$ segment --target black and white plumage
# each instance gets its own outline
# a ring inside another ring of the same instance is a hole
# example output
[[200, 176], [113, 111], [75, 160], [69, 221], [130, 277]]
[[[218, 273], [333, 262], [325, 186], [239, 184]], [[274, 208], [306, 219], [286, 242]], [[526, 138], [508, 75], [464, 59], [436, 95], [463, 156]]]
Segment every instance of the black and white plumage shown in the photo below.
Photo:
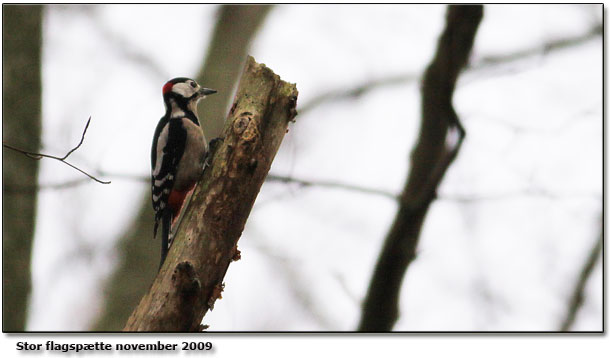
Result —
[[163, 226], [162, 235], [161, 266], [162, 265], [171, 244], [169, 235], [172, 223], [176, 218], [180, 211], [185, 198], [200, 177], [203, 171], [208, 150], [208, 145], [196, 113], [197, 103], [207, 95], [217, 92], [214, 90], [200, 87], [193, 79], [178, 77], [167, 82], [163, 87], [163, 94], [166, 110], [165, 114], [158, 123], [154, 134], [151, 153], [151, 160], [152, 202], [155, 213], [154, 237], [161, 221]]

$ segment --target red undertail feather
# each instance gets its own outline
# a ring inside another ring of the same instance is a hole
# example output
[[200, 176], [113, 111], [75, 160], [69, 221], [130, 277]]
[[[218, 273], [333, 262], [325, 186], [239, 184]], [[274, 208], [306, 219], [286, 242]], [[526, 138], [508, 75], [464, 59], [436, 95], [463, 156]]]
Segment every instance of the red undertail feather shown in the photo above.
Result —
[[193, 184], [191, 187], [184, 191], [172, 190], [168, 198], [168, 207], [172, 210], [174, 221], [178, 218], [181, 209], [187, 196], [193, 191], [195, 185]]

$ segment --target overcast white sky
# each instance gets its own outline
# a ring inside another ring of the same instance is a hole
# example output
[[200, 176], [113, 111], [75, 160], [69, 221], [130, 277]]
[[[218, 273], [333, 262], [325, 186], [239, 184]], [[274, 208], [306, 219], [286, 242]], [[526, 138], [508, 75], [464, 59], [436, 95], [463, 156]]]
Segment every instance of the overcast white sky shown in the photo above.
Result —
[[[466, 72], [458, 83], [454, 104], [468, 134], [458, 158], [448, 172], [424, 224], [418, 256], [407, 272], [401, 296], [401, 314], [395, 330], [557, 330], [580, 266], [599, 233], [602, 197], [602, 40], [598, 37], [583, 44], [479, 71]], [[148, 176], [151, 135], [163, 111], [161, 87], [169, 77], [196, 75], [205, 53], [217, 7], [212, 5], [154, 5], [140, 6], [102, 5], [88, 11], [50, 7], [45, 11], [43, 71], [43, 150], [61, 154], [78, 142], [87, 118], [93, 116], [84, 144], [72, 157], [81, 168]], [[397, 207], [388, 197], [324, 188], [304, 188], [271, 182], [264, 185], [239, 244], [243, 259], [229, 266], [223, 298], [205, 320], [212, 330], [354, 330], [377, 255]], [[431, 58], [444, 23], [445, 5], [282, 5], [273, 9], [249, 52], [299, 89], [299, 105], [303, 105], [320, 93], [394, 75], [407, 74], [420, 75]], [[115, 178], [110, 186], [92, 183], [72, 189], [40, 192], [33, 261], [34, 288], [28, 325], [29, 330], [87, 330], [101, 305], [101, 281], [111, 273], [118, 254], [114, 245], [149, 195], [148, 185]], [[311, 180], [329, 180], [399, 193], [407, 174], [408, 156], [417, 135], [420, 112], [418, 83], [412, 82], [379, 88], [358, 99], [333, 102], [296, 117], [270, 172]], [[601, 16], [602, 5], [488, 5], [473, 48], [472, 66], [487, 56], [509, 54], [557, 39], [584, 34]], [[602, 330], [602, 276], [599, 264], [587, 287], [586, 300], [574, 328], [580, 330]], [[56, 162], [41, 161], [40, 184], [55, 183], [80, 177], [78, 173]], [[117, 51], [117, 40], [154, 62], [159, 70], [154, 72]]]

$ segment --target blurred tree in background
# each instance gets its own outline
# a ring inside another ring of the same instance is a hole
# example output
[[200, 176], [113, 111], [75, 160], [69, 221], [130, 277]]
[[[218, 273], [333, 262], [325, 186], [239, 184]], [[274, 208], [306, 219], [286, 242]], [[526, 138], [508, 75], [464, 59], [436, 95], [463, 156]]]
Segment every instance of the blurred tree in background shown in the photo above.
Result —
[[[219, 92], [215, 95], [217, 100], [205, 106], [199, 106], [199, 115], [209, 141], [221, 133], [224, 123], [227, 107], [237, 80], [248, 53], [248, 48], [260, 25], [264, 20], [272, 6], [246, 6], [224, 5], [219, 8], [217, 21], [204, 63], [197, 78], [198, 82]], [[157, 273], [157, 263], [160, 252], [160, 242], [152, 241], [152, 233], [151, 218], [153, 214], [150, 198], [146, 197], [137, 218], [119, 242], [120, 261], [115, 272], [107, 284], [104, 308], [98, 322], [94, 325], [93, 330], [113, 331], [121, 330], [130, 314], [148, 288]]]
[[[3, 141], [18, 148], [38, 153], [40, 147], [41, 127], [41, 62], [42, 6], [25, 6], [3, 5], [3, 32], [2, 37], [3, 45], [3, 110], [2, 117]], [[36, 218], [36, 210], [37, 196], [36, 191], [23, 191], [11, 189], [24, 184], [37, 184], [39, 162], [19, 153], [3, 149], [3, 223], [2, 227], [3, 243], [3, 331], [22, 331], [25, 327], [26, 314], [31, 285], [31, 251]]]
[[[445, 29], [440, 37], [437, 51], [422, 80], [422, 119], [418, 141], [411, 155], [411, 168], [399, 200], [400, 205], [379, 257], [363, 306], [363, 312], [358, 330], [363, 331], [391, 331], [399, 316], [400, 291], [407, 268], [415, 258], [420, 235], [428, 209], [437, 196], [438, 188], [446, 172], [458, 154], [465, 134], [452, 102], [458, 76], [468, 61], [478, 27], [483, 16], [483, 5], [449, 5], [447, 12]], [[453, 147], [447, 145], [447, 136], [452, 132], [456, 132], [459, 138]]]

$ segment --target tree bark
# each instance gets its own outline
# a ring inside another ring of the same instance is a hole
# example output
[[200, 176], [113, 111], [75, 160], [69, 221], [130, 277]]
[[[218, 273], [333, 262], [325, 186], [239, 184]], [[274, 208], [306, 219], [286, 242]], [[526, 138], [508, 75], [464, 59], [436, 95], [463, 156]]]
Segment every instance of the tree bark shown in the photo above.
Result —
[[224, 130], [224, 140], [214, 152], [211, 165], [205, 172], [194, 193], [191, 202], [186, 211], [166, 260], [149, 291], [142, 299], [128, 320], [124, 331], [193, 331], [201, 329], [200, 324], [207, 311], [212, 308], [216, 299], [220, 298], [223, 287], [223, 279], [231, 261], [239, 258], [237, 243], [259, 191], [287, 129], [288, 124], [296, 114], [296, 102], [298, 93], [295, 85], [284, 82], [264, 65], [258, 64], [249, 56], [240, 83], [239, 88]]
[[[421, 229], [429, 207], [436, 196], [436, 191], [446, 171], [458, 153], [465, 133], [452, 106], [452, 98], [458, 76], [462, 68], [466, 65], [483, 12], [482, 5], [472, 6], [450, 5], [448, 9], [445, 29], [439, 40], [436, 55], [424, 74], [422, 90], [422, 120], [418, 142], [412, 152], [410, 173], [401, 194], [398, 212], [386, 238], [380, 255], [364, 302], [362, 315], [358, 330], [363, 331], [390, 331], [398, 318], [399, 314], [399, 298], [402, 281], [408, 267], [415, 257]], [[459, 137], [457, 143], [452, 146], [446, 143], [448, 131], [455, 131]]]
[[[3, 44], [3, 114], [3, 141], [36, 153], [40, 150], [41, 124], [41, 58], [42, 6], [25, 6], [3, 5]], [[23, 184], [37, 184], [39, 162], [19, 153], [8, 150], [3, 152], [3, 223], [2, 227], [3, 243], [3, 302], [2, 319], [3, 331], [21, 331], [25, 329], [27, 307], [31, 286], [31, 251], [35, 225], [37, 193], [28, 193], [6, 190]]]
[[[196, 80], [203, 86], [217, 89], [218, 93], [206, 100], [204, 105], [199, 106], [199, 116], [202, 120], [202, 126], [208, 139], [214, 138], [220, 134], [224, 125], [228, 106], [233, 97], [231, 92], [237, 83], [238, 77], [246, 58], [249, 45], [272, 6], [246, 6], [224, 5], [219, 8], [219, 14], [205, 61]], [[150, 193], [147, 192], [146, 198], [132, 226], [119, 241], [120, 261], [105, 290], [105, 304], [102, 313], [92, 329], [100, 331], [115, 331], [121, 329], [138, 301], [146, 291], [157, 273], [160, 243], [152, 240], [152, 219], [154, 215], [150, 201]]]

